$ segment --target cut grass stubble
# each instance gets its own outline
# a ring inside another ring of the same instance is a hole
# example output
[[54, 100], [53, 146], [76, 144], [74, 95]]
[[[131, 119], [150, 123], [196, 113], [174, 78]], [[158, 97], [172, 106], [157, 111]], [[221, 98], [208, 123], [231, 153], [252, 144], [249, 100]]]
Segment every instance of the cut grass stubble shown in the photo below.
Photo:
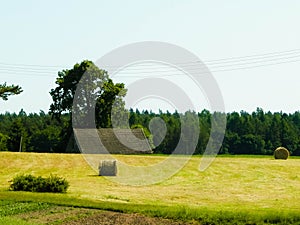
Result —
[[[49, 202], [53, 204], [70, 206], [94, 208], [125, 212], [139, 212], [148, 215], [187, 220], [194, 219], [201, 221], [225, 220], [248, 221], [263, 221], [267, 222], [292, 220], [299, 221], [300, 197], [300, 182], [297, 173], [300, 168], [300, 160], [291, 158], [286, 161], [277, 161], [267, 157], [218, 157], [210, 167], [204, 172], [197, 171], [201, 157], [193, 157], [181, 171], [174, 176], [158, 184], [138, 187], [122, 185], [98, 176], [96, 171], [92, 170], [81, 155], [12, 153], [0, 153], [2, 161], [0, 168], [0, 184], [1, 190], [0, 199], [8, 199], [18, 201]], [[51, 173], [63, 176], [70, 182], [70, 189], [67, 194], [16, 193], [7, 191], [8, 181], [20, 172], [43, 176], [47, 176]], [[165, 159], [165, 156], [126, 156], [118, 155], [114, 157], [128, 164], [136, 164], [140, 165], [153, 164]]]

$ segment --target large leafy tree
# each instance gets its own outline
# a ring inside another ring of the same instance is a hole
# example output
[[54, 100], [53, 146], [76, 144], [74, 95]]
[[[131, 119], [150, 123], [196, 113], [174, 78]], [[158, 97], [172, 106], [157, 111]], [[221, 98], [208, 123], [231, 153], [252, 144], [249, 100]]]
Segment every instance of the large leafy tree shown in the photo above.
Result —
[[[79, 64], [75, 64], [73, 68], [68, 70], [68, 69], [58, 72], [58, 77], [56, 80], [57, 87], [49, 92], [53, 100], [53, 102], [50, 107], [50, 114], [64, 124], [61, 134], [61, 142], [57, 147], [58, 151], [74, 151], [74, 148], [72, 136], [72, 128], [75, 127], [85, 128], [94, 127], [111, 127], [111, 115], [114, 111], [112, 106], [116, 105], [120, 107], [124, 106], [122, 98], [126, 93], [123, 83], [118, 83], [114, 84], [105, 70], [99, 69], [92, 61], [85, 60]], [[69, 118], [67, 122], [65, 119], [68, 114]], [[61, 121], [63, 117], [65, 121]]]
[[117, 103], [120, 107], [123, 106], [121, 99], [126, 94], [126, 90], [124, 88], [124, 84], [120, 83], [114, 84], [105, 70], [99, 69], [92, 61], [85, 60], [79, 64], [75, 64], [73, 68], [69, 70], [64, 70], [58, 73], [58, 77], [56, 80], [57, 87], [50, 91], [53, 101], [50, 107], [50, 114], [59, 119], [63, 113], [70, 113], [71, 118], [74, 110], [76, 110], [77, 117], [76, 115], [75, 125], [81, 127], [90, 127], [95, 124], [91, 124], [91, 115], [95, 115], [97, 127], [110, 127], [111, 125], [110, 117], [114, 103]]
[[21, 87], [17, 85], [7, 85], [5, 82], [4, 84], [0, 84], [0, 98], [1, 98], [6, 101], [7, 99], [8, 101], [8, 96], [12, 95], [16, 95], [21, 93], [23, 91]]

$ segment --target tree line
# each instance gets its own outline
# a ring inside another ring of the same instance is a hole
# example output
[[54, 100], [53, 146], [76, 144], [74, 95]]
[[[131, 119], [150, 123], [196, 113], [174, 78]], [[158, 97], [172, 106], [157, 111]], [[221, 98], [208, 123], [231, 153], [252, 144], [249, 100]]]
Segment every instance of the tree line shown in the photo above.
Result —
[[[113, 82], [106, 71], [99, 68], [91, 61], [85, 60], [79, 64], [75, 64], [73, 68], [60, 71], [55, 83], [56, 87], [49, 91], [53, 101], [48, 113], [43, 112], [26, 114], [22, 109], [18, 114], [10, 113], [0, 114], [0, 151], [56, 152], [66, 152], [72, 138], [73, 128], [109, 128], [113, 126], [111, 116], [117, 117], [121, 121], [128, 121], [130, 128], [139, 127], [143, 128], [153, 147], [155, 153], [170, 154], [176, 149], [177, 154], [203, 154], [208, 143], [210, 149], [219, 147], [218, 143], [222, 143], [220, 154], [273, 154], [274, 149], [280, 146], [288, 148], [292, 155], [300, 155], [300, 112], [289, 114], [278, 112], [274, 113], [262, 111], [259, 107], [255, 112], [249, 113], [244, 111], [228, 113], [212, 112], [205, 110], [196, 113], [189, 111], [184, 113], [160, 111], [156, 113], [146, 110], [141, 111], [132, 109], [126, 110], [123, 98], [127, 91], [124, 84]], [[23, 91], [21, 87], [4, 83], [0, 87], [0, 98], [6, 101], [10, 95], [19, 94]], [[224, 124], [222, 118], [227, 120], [224, 138], [222, 132]], [[128, 125], [121, 122], [113, 125], [120, 127], [128, 127]], [[151, 126], [156, 123], [157, 128], [155, 132], [151, 132]], [[153, 118], [160, 118], [158, 121]], [[212, 123], [215, 129], [212, 130]]]
[[[271, 155], [278, 146], [283, 146], [290, 150], [291, 155], [300, 155], [300, 112], [291, 113], [289, 114], [281, 112], [265, 112], [260, 107], [255, 112], [249, 113], [245, 111], [228, 113], [226, 115], [227, 123], [223, 142], [219, 154], [250, 154]], [[154, 149], [156, 153], [170, 154], [177, 144], [181, 134], [181, 130], [180, 113], [176, 112], [172, 113], [168, 112], [164, 113], [160, 111], [158, 114], [153, 113], [146, 110], [141, 112], [130, 110], [130, 115], [129, 122], [131, 126], [135, 124], [140, 124], [145, 127], [148, 127], [150, 121], [155, 117], [159, 117], [164, 120], [167, 127], [167, 132], [161, 144]], [[211, 121], [213, 114], [207, 110], [198, 113], [190, 112], [191, 113], [196, 114], [199, 120], [199, 128], [200, 132], [198, 138], [198, 142], [194, 154], [203, 154], [205, 150], [210, 136], [211, 128]], [[158, 138], [154, 136], [153, 139]]]
[[[300, 155], [300, 112], [289, 114], [281, 112], [265, 112], [259, 108], [254, 112], [250, 113], [244, 111], [228, 113], [226, 114], [227, 124], [224, 139], [219, 154], [272, 154], [277, 147], [283, 146], [289, 149], [292, 155]], [[69, 118], [70, 114], [64, 114], [60, 117], [60, 121], [53, 118], [51, 114], [43, 112], [26, 114], [22, 109], [19, 113], [10, 113], [0, 114], [0, 151], [18, 151], [20, 150], [28, 152], [66, 152], [67, 146], [70, 136], [67, 131], [70, 129]], [[154, 149], [154, 153], [167, 154], [171, 154], [176, 147], [183, 132], [181, 119], [182, 113], [174, 112], [162, 112], [156, 113], [146, 110], [141, 111], [130, 109], [128, 112], [128, 121], [131, 128], [141, 127], [153, 143], [159, 143]], [[200, 131], [198, 137], [198, 142], [194, 154], [203, 154], [210, 136], [212, 113], [207, 110], [204, 110], [198, 113], [194, 112], [185, 112], [191, 114], [196, 115], [199, 120], [197, 124]], [[151, 135], [149, 128], [149, 124], [152, 119], [158, 117], [164, 121], [166, 128], [166, 132], [162, 134], [156, 131]], [[191, 140], [185, 140], [184, 144], [188, 145]], [[188, 126], [195, 126], [191, 124]]]

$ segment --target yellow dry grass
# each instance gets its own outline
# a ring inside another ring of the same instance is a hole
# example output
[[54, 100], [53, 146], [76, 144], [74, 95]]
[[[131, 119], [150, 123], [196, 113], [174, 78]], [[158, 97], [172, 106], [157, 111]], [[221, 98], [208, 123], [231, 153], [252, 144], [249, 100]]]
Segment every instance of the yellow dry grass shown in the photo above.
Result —
[[[291, 158], [286, 161], [277, 161], [271, 157], [218, 157], [207, 170], [201, 173], [198, 169], [201, 157], [192, 157], [183, 169], [170, 178], [157, 184], [145, 186], [136, 186], [122, 185], [111, 181], [104, 177], [99, 177], [97, 172], [90, 167], [81, 154], [49, 154], [1, 152], [0, 177], [0, 190], [7, 190], [11, 179], [17, 174], [29, 174], [47, 176], [51, 173], [65, 177], [70, 183], [70, 188], [67, 195], [78, 198], [108, 201], [114, 201], [128, 203], [158, 204], [167, 205], [184, 205], [192, 207], [202, 207], [214, 209], [221, 209], [233, 210], [238, 209], [253, 210], [270, 209], [300, 211], [300, 159]], [[163, 161], [167, 156], [128, 156], [118, 155], [114, 157], [123, 162], [132, 165], [151, 165]]]

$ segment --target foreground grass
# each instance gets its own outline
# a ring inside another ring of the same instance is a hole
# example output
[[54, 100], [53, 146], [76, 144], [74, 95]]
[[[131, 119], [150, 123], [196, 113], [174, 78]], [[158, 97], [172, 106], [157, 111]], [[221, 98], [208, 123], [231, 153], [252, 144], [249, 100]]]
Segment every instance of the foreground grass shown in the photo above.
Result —
[[7, 217], [0, 217], [0, 224], [7, 225], [36, 225], [32, 223], [31, 222], [27, 222], [20, 219], [13, 218]]
[[[54, 194], [47, 194], [27, 193], [9, 193], [1, 195], [1, 199], [7, 198], [12, 200], [5, 201], [8, 206], [15, 205], [19, 210], [14, 210], [7, 215], [13, 216], [21, 213], [39, 210], [46, 208], [50, 208], [54, 206], [62, 206], [75, 207], [105, 210], [128, 213], [139, 213], [153, 217], [159, 217], [187, 221], [195, 220], [203, 224], [280, 224], [299, 224], [300, 220], [300, 216], [299, 213], [286, 211], [284, 212], [280, 212], [276, 210], [269, 210], [248, 212], [241, 210], [236, 210], [235, 212], [223, 210], [220, 211], [203, 207], [201, 208], [195, 208], [176, 205], [172, 206], [156, 205], [144, 205], [132, 204], [112, 203], [75, 199], [62, 195], [58, 196]], [[11, 224], [19, 224], [20, 220], [6, 216], [3, 220], [12, 221], [16, 220], [16, 223], [8, 223]], [[38, 205], [45, 206], [40, 208], [36, 207]], [[25, 205], [26, 205], [25, 210], [21, 205]], [[36, 201], [40, 202], [42, 201], [45, 203], [36, 203]], [[0, 223], [1, 224], [8, 224], [6, 223]]]
[[1, 200], [0, 203], [0, 224], [21, 225], [34, 225], [31, 221], [31, 223], [16, 218], [10, 217], [18, 214], [23, 213], [45, 209], [47, 209], [50, 205], [46, 203], [32, 202], [23, 202], [7, 200]]
[[[118, 184], [97, 175], [96, 171], [92, 170], [81, 155], [12, 153], [0, 153], [2, 161], [0, 167], [0, 199], [16, 202], [28, 202], [36, 204], [42, 202], [58, 205], [103, 209], [121, 212], [137, 212], [151, 216], [156, 216], [184, 220], [197, 220], [204, 224], [266, 224], [270, 223], [285, 224], [300, 224], [300, 178], [298, 172], [300, 168], [300, 160], [292, 158], [286, 161], [280, 161], [274, 160], [270, 157], [218, 157], [206, 171], [201, 172], [197, 169], [200, 161], [200, 157], [193, 157], [185, 167], [174, 176], [158, 184], [147, 186], [128, 186]], [[14, 192], [7, 191], [9, 182], [16, 174], [29, 173], [36, 175], [47, 176], [51, 173], [63, 176], [70, 182], [70, 189], [67, 194], [49, 194]], [[115, 156], [121, 161], [131, 164], [141, 165], [152, 164], [164, 160], [165, 156]]]

